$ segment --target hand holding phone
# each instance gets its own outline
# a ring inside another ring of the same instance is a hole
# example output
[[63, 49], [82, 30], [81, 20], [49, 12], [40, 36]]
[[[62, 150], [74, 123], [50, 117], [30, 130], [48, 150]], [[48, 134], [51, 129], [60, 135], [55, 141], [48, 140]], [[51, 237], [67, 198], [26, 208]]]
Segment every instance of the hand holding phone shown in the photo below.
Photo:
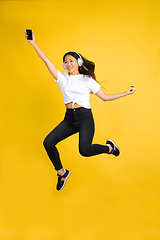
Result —
[[25, 34], [26, 39], [29, 43], [33, 43], [33, 42], [35, 39], [34, 35], [31, 29], [26, 29], [26, 33], [25, 31], [26, 36]]
[[27, 40], [33, 40], [32, 35], [32, 30], [30, 29], [26, 29]]

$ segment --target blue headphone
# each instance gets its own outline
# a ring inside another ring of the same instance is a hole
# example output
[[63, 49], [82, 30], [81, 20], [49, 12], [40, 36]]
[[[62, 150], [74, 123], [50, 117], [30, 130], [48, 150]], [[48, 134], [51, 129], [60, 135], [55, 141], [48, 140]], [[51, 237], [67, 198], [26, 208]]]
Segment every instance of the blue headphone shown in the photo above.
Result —
[[[82, 66], [83, 64], [83, 60], [79, 53], [78, 53], [74, 51], [71, 51], [77, 54], [79, 56], [77, 60], [78, 64], [78, 66]], [[63, 64], [63, 68], [66, 70], [64, 61]], [[69, 53], [68, 51], [67, 53]]]

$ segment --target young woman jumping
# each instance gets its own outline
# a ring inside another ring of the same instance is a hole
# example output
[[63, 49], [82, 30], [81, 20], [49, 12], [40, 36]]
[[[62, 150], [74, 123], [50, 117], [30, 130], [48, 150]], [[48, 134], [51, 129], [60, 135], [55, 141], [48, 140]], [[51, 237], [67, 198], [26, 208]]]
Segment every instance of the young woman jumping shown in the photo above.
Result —
[[[115, 156], [119, 156], [120, 151], [116, 144], [111, 139], [107, 140], [105, 145], [92, 144], [92, 140], [94, 135], [94, 121], [89, 101], [90, 95], [91, 92], [104, 101], [108, 101], [117, 99], [134, 93], [135, 89], [130, 89], [123, 93], [111, 95], [106, 95], [101, 88], [100, 84], [96, 80], [95, 74], [94, 72], [95, 68], [95, 64], [85, 58], [80, 54], [76, 52], [72, 51], [66, 53], [63, 57], [63, 65], [64, 69], [68, 71], [68, 73], [61, 73], [46, 56], [36, 43], [34, 34], [32, 32], [32, 40], [26, 40], [31, 44], [34, 48], [39, 56], [44, 62], [57, 83], [60, 87], [64, 98], [64, 103], [66, 107], [66, 111], [64, 119], [57, 127], [53, 129], [45, 139], [43, 144], [50, 159], [53, 164], [58, 176], [57, 190], [61, 190], [65, 185], [66, 181], [71, 174], [69, 170], [63, 168], [60, 158], [59, 153], [57, 149], [56, 144], [68, 137], [76, 133], [79, 133], [79, 151], [82, 156], [88, 157], [104, 153], [111, 154]], [[25, 37], [27, 39], [27, 35], [25, 32]]]

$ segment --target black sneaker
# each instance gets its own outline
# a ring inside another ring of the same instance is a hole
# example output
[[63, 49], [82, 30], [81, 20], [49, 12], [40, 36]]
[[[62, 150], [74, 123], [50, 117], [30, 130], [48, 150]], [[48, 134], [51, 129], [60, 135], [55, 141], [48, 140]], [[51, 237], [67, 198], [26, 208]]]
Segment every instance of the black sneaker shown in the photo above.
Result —
[[71, 173], [70, 171], [66, 170], [67, 171], [63, 174], [65, 175], [60, 176], [62, 175], [57, 174], [58, 178], [57, 189], [58, 191], [62, 189], [63, 189], [63, 188], [65, 185], [66, 181], [69, 177]]
[[113, 141], [114, 140], [109, 139], [108, 141], [107, 139], [106, 145], [110, 145], [112, 148], [112, 149], [111, 153], [108, 154], [112, 154], [116, 156], [119, 156], [120, 152], [119, 148], [118, 147]]

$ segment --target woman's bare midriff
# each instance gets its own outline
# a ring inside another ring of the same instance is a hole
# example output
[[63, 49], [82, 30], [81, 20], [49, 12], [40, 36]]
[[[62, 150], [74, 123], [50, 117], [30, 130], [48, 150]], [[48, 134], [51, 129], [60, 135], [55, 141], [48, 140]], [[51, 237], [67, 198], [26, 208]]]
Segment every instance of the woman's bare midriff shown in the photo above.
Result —
[[[79, 107], [82, 107], [76, 103], [75, 103], [74, 106], [72, 102], [69, 103], [65, 105], [66, 106], [66, 108], [70, 108], [71, 109], [71, 108], [79, 108]], [[73, 106], [72, 106], [73, 105]]]

